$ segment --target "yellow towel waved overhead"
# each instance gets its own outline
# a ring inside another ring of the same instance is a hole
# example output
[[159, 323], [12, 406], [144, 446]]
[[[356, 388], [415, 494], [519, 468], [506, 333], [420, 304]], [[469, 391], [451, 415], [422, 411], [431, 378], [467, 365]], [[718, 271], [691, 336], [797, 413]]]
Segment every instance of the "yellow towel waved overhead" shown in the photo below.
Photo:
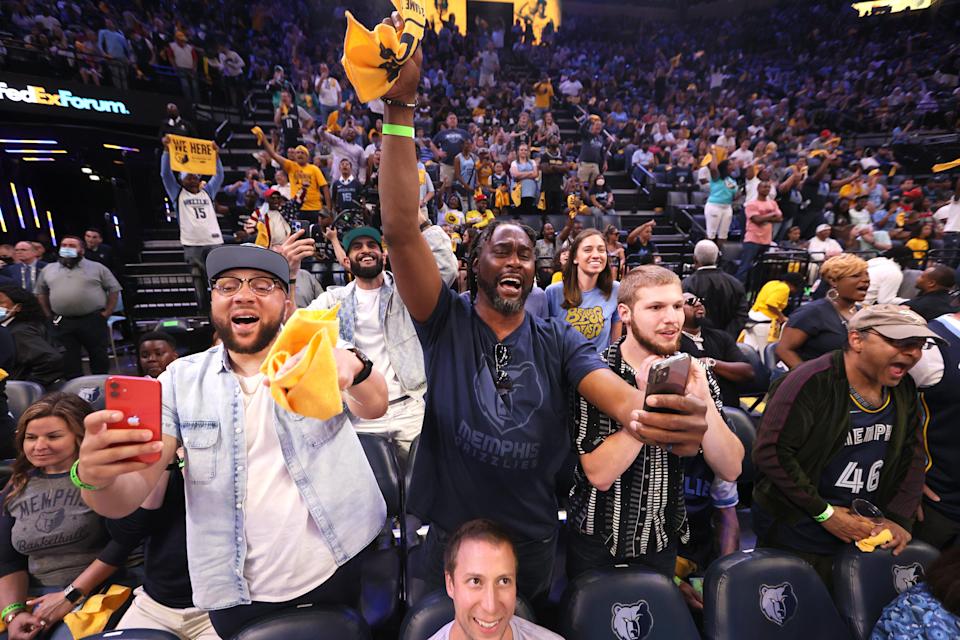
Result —
[[932, 170], [935, 173], [943, 172], [955, 168], [960, 167], [960, 158], [955, 159], [955, 160], [943, 163], [933, 165]]
[[[286, 323], [261, 367], [261, 371], [270, 381], [271, 395], [282, 408], [297, 414], [322, 420], [327, 420], [343, 412], [343, 404], [333, 352], [339, 336], [338, 306], [328, 310], [316, 310], [298, 309]], [[304, 356], [292, 369], [280, 376], [278, 374], [284, 364], [305, 348]]]
[[402, 65], [413, 56], [423, 37], [426, 26], [425, 0], [391, 0], [403, 21], [403, 29], [399, 34], [393, 26], [381, 23], [371, 31], [358, 22], [350, 12], [346, 11], [347, 25], [344, 43], [344, 53], [341, 61], [347, 75], [357, 93], [358, 99], [365, 103], [381, 97], [389, 91], [399, 75]]

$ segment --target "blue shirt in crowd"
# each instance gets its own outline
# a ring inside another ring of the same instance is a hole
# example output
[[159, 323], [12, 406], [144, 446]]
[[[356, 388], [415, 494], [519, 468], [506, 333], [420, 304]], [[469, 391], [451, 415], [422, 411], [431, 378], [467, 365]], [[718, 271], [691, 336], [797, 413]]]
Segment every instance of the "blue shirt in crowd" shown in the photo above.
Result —
[[620, 321], [617, 305], [619, 282], [614, 282], [610, 297], [605, 297], [602, 291], [598, 288], [582, 292], [581, 305], [566, 310], [562, 306], [564, 299], [562, 281], [548, 286], [546, 290], [549, 317], [560, 319], [573, 327], [589, 341], [598, 352], [604, 350], [609, 346], [612, 323]]

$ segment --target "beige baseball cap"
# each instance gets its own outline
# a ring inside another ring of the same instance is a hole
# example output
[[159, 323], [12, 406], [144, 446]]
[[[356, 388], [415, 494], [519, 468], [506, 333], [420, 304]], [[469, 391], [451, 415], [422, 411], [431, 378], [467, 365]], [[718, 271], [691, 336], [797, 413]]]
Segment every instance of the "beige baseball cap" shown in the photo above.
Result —
[[860, 331], [871, 329], [884, 336], [891, 339], [921, 338], [930, 338], [940, 342], [946, 342], [928, 327], [925, 319], [907, 307], [893, 304], [878, 304], [863, 308], [852, 317], [848, 324], [848, 329]]

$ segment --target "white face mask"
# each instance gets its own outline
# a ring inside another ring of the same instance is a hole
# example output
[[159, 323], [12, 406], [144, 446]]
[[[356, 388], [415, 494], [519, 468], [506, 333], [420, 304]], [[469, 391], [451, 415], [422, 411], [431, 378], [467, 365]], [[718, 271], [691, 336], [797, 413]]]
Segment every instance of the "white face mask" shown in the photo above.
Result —
[[9, 313], [9, 310], [5, 307], [0, 306], [0, 321], [2, 321], [6, 319]]
[[596, 186], [601, 187], [605, 185], [605, 180], [601, 179], [599, 179], [595, 181]]
[[59, 256], [61, 257], [70, 259], [78, 257], [78, 249], [71, 247], [61, 247], [59, 250]]

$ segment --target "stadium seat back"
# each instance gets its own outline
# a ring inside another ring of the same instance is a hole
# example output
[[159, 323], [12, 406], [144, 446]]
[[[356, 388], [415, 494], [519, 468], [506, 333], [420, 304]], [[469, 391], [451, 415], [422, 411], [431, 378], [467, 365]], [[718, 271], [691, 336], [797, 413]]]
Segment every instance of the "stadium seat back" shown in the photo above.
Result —
[[8, 407], [13, 417], [16, 422], [26, 409], [40, 398], [44, 393], [44, 388], [36, 382], [13, 380], [6, 383], [5, 389], [8, 402]]
[[107, 375], [89, 375], [80, 377], [67, 381], [58, 390], [65, 393], [71, 393], [77, 395], [89, 403], [95, 411], [105, 409], [105, 400], [104, 387]]
[[[454, 605], [452, 601], [444, 590], [437, 590], [423, 596], [417, 604], [411, 606], [406, 615], [401, 626], [399, 638], [403, 640], [427, 640], [448, 623], [454, 619]], [[533, 611], [529, 604], [518, 593], [515, 614], [527, 620], [536, 622]]]
[[849, 640], [850, 636], [832, 601], [827, 588], [811, 566], [796, 556], [769, 549], [758, 549], [751, 553], [738, 552], [715, 561], [707, 571], [704, 587], [704, 637], [710, 640], [727, 640], [733, 638], [775, 638], [779, 640]]
[[939, 551], [930, 545], [914, 539], [900, 555], [894, 556], [890, 550], [878, 549], [871, 553], [863, 553], [851, 545], [840, 554], [834, 562], [833, 575], [835, 598], [840, 614], [847, 624], [855, 640], [866, 640], [870, 635], [885, 606], [903, 592], [924, 579], [928, 568], [939, 557]]
[[359, 433], [358, 436], [367, 459], [375, 475], [386, 504], [388, 515], [393, 516], [399, 515], [401, 510], [400, 475], [399, 466], [393, 446], [387, 439], [375, 434], [365, 433]]
[[738, 384], [737, 389], [741, 395], [760, 395], [765, 394], [768, 388], [770, 380], [770, 372], [763, 364], [759, 352], [751, 346], [744, 343], [736, 343], [739, 349], [754, 370], [754, 378], [752, 381]]
[[619, 566], [590, 571], [576, 578], [568, 587], [561, 605], [560, 634], [568, 640], [605, 640], [609, 638], [642, 638], [646, 640], [697, 640], [699, 634], [679, 590], [668, 578], [643, 568]]
[[155, 629], [126, 629], [122, 630], [105, 631], [96, 635], [86, 636], [86, 640], [179, 640], [179, 637], [174, 634], [167, 631]]
[[744, 451], [741, 474], [738, 483], [753, 483], [755, 474], [752, 459], [752, 452], [756, 436], [756, 427], [748, 414], [738, 407], [730, 407], [724, 406], [724, 412], [735, 433], [743, 445]]
[[372, 634], [361, 616], [354, 610], [343, 607], [321, 607], [307, 606], [282, 612], [256, 621], [248, 625], [235, 635], [234, 640], [370, 640]]

